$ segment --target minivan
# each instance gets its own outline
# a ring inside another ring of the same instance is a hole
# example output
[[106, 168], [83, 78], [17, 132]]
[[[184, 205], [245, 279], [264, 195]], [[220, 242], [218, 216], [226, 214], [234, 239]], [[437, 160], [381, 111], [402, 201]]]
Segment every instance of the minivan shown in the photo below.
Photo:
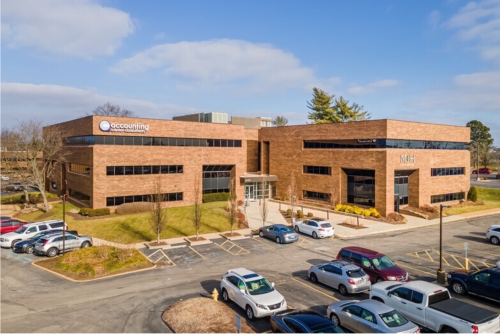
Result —
[[349, 261], [361, 267], [370, 277], [371, 282], [374, 283], [384, 281], [393, 281], [406, 282], [410, 281], [409, 274], [403, 269], [397, 266], [390, 258], [383, 254], [369, 249], [355, 246], [345, 247], [340, 250], [336, 258], [339, 260], [344, 260]]
[[0, 247], [5, 248], [13, 248], [14, 244], [22, 240], [28, 239], [41, 232], [49, 230], [60, 230], [64, 229], [67, 230], [67, 225], [61, 220], [50, 220], [42, 222], [30, 223], [24, 225], [15, 231], [10, 233], [2, 234], [0, 238]]

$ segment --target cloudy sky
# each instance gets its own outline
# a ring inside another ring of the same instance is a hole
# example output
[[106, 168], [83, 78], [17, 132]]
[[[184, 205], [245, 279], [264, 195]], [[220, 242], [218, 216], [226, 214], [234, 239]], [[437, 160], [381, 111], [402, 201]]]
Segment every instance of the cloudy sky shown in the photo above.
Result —
[[490, 128], [496, 145], [500, 147], [500, 0], [463, 1], [459, 0], [379, 1], [284, 0], [280, 1], [256, 0], [149, 0], [1, 0], [2, 85], [1, 90], [1, 128], [10, 128], [21, 120], [38, 119], [48, 125], [85, 116], [98, 106], [108, 102], [133, 111], [139, 117], [166, 119], [195, 112], [224, 112], [230, 115], [250, 117], [286, 117], [291, 125], [308, 123], [307, 101], [311, 100], [313, 86], [364, 106], [374, 119], [394, 119], [464, 126], [469, 120], [478, 120]]

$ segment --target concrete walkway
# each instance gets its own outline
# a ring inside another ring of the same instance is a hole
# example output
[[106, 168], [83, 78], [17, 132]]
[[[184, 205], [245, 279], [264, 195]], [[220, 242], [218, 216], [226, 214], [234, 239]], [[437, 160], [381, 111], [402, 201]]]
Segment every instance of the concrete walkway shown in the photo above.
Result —
[[[335, 238], [346, 239], [358, 238], [363, 236], [396, 231], [403, 231], [435, 225], [439, 225], [439, 218], [431, 220], [410, 216], [405, 216], [408, 222], [404, 224], [392, 224], [361, 218], [359, 218], [359, 224], [365, 228], [357, 229], [343, 226], [338, 224], [346, 222], [357, 224], [357, 218], [341, 214], [306, 208], [303, 209], [305, 214], [310, 212], [316, 217], [327, 219], [335, 228]], [[252, 229], [257, 229], [263, 226], [261, 208], [258, 201], [254, 202], [250, 202], [243, 210], [246, 215], [249, 225], [249, 229], [235, 230], [234, 232], [242, 236], [248, 237], [252, 235]], [[280, 211], [288, 209], [288, 205], [274, 202], [268, 202], [268, 212], [265, 225], [278, 224], [288, 224]], [[464, 219], [485, 216], [495, 214], [500, 214], [500, 207], [493, 209], [480, 211], [446, 217], [443, 217], [443, 224]], [[100, 245], [105, 244], [120, 247], [134, 247], [139, 249], [145, 247], [145, 243], [140, 243], [129, 245], [121, 245], [94, 238], [94, 245]], [[168, 243], [172, 247], [181, 247], [189, 245], [185, 237], [162, 240]], [[222, 238], [221, 233], [212, 233], [199, 236], [207, 240]]]

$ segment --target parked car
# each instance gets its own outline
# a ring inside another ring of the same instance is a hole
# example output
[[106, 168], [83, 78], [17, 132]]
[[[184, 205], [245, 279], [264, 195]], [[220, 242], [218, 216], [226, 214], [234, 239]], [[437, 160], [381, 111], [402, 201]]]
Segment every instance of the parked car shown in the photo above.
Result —
[[327, 311], [327, 315], [335, 325], [344, 327], [350, 331], [357, 333], [420, 333], [420, 328], [414, 323], [410, 321], [395, 309], [375, 300], [343, 300], [329, 305]]
[[329, 319], [311, 311], [304, 311], [292, 309], [278, 312], [271, 316], [270, 321], [273, 333], [345, 333], [339, 326], [332, 323]]
[[294, 230], [298, 233], [302, 233], [310, 235], [315, 239], [320, 238], [330, 237], [334, 237], [334, 228], [329, 222], [324, 220], [320, 218], [311, 218], [313, 219], [308, 219], [301, 221], [293, 222], [293, 226]]
[[496, 245], [500, 245], [500, 225], [491, 225], [493, 226], [489, 227], [486, 233], [486, 237], [492, 244]]
[[361, 267], [370, 277], [372, 283], [383, 281], [399, 281], [406, 282], [410, 280], [409, 274], [403, 269], [397, 266], [390, 258], [383, 254], [375, 251], [360, 247], [353, 246], [351, 247], [345, 247], [340, 250], [336, 258], [339, 260], [343, 260], [351, 262]]
[[[40, 238], [57, 234], [62, 234], [62, 230], [51, 230], [47, 231], [41, 232], [31, 238], [26, 240], [20, 241], [14, 244], [12, 248], [13, 252], [20, 253], [26, 253], [31, 254], [34, 252], [34, 248], [35, 244]], [[66, 233], [71, 234], [78, 236], [78, 235], [77, 231], [72, 230], [70, 231], [66, 231]]]
[[[45, 255], [49, 257], [53, 257], [58, 254], [63, 252], [63, 237], [62, 232], [54, 235], [44, 236], [37, 240], [34, 246], [34, 253], [40, 255]], [[66, 252], [81, 248], [91, 247], [93, 243], [92, 237], [81, 235], [77, 236], [69, 233], [64, 235], [64, 251]]]
[[259, 228], [259, 233], [260, 237], [266, 237], [272, 240], [274, 240], [278, 243], [290, 243], [298, 241], [298, 234], [294, 230], [287, 226], [282, 224], [275, 224], [273, 225], [267, 226]]
[[48, 221], [38, 222], [25, 224], [13, 232], [8, 233], [0, 235], [0, 247], [5, 248], [13, 248], [14, 244], [20, 241], [28, 239], [32, 237], [38, 233], [44, 231], [56, 229], [67, 229], [67, 225], [61, 220], [50, 220]]
[[274, 283], [270, 283], [262, 276], [254, 272], [244, 268], [230, 269], [222, 278], [220, 284], [222, 299], [227, 303], [230, 299], [246, 311], [247, 318], [250, 319], [268, 316], [276, 312], [287, 309], [287, 304], [284, 297], [278, 291], [274, 289]]
[[404, 315], [407, 319], [434, 332], [461, 333], [494, 333], [500, 330], [500, 318], [498, 313], [460, 300], [451, 298], [449, 291], [442, 286], [424, 281], [414, 281], [406, 283], [394, 282], [381, 282], [373, 285], [370, 294], [370, 298], [384, 303], [389, 306], [394, 308]]
[[[479, 174], [491, 174], [491, 169], [487, 168], [479, 168]], [[477, 174], [478, 172], [478, 170], [477, 169], [472, 171], [472, 174]]]
[[448, 273], [447, 277], [449, 286], [453, 292], [462, 295], [469, 293], [475, 294], [487, 298], [500, 301], [500, 268], [496, 267], [476, 271], [456, 270]]
[[331, 262], [312, 266], [308, 271], [308, 277], [315, 283], [319, 282], [339, 290], [340, 293], [345, 296], [349, 294], [358, 293], [365, 291], [370, 290], [371, 286], [370, 277], [359, 267], [346, 261], [333, 261]]
[[5, 219], [3, 218], [1, 219], [0, 234], [4, 234], [9, 233], [15, 231], [23, 225], [27, 223], [16, 219], [10, 217]]

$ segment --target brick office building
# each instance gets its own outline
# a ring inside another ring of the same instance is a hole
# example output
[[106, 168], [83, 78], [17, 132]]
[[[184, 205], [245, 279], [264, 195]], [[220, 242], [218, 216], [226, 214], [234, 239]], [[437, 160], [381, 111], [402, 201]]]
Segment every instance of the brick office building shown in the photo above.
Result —
[[231, 170], [237, 178], [237, 195], [239, 199], [255, 200], [260, 197], [285, 196], [293, 174], [297, 187], [297, 197], [327, 202], [332, 194], [341, 202], [374, 207], [384, 215], [397, 210], [400, 205], [418, 206], [459, 200], [464, 198], [469, 188], [469, 128], [462, 127], [388, 120], [379, 120], [334, 124], [255, 128], [247, 126], [240, 120], [240, 124], [219, 124], [202, 122], [95, 116], [90, 116], [59, 124], [69, 133], [66, 148], [70, 153], [66, 166], [59, 175], [52, 177], [47, 183], [49, 191], [60, 194], [66, 192], [71, 200], [95, 208], [107, 207], [114, 208], [123, 203], [146, 200], [154, 191], [155, 182], [161, 181], [162, 192], [167, 194], [167, 206], [179, 206], [193, 204], [195, 196], [194, 185], [197, 181], [203, 193], [228, 192]]

